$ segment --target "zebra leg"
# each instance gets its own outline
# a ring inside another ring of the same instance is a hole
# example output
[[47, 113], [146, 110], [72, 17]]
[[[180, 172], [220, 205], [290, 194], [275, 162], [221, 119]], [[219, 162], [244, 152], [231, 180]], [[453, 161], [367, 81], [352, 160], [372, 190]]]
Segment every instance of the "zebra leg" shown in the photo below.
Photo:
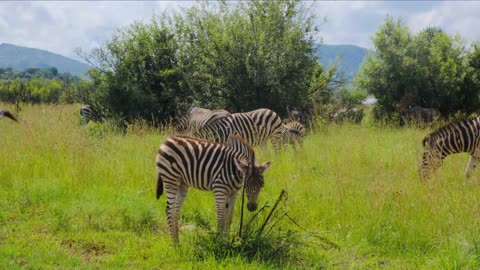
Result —
[[238, 191], [234, 191], [228, 198], [228, 200], [226, 206], [226, 214], [224, 232], [227, 236], [230, 230], [235, 205], [237, 196], [238, 195]]
[[180, 185], [178, 190], [177, 193], [175, 211], [175, 219], [178, 221], [180, 217], [180, 215], [181, 209], [188, 192], [188, 186], [182, 185]]
[[475, 168], [476, 168], [477, 164], [478, 164], [479, 158], [476, 157], [472, 155], [470, 158], [470, 159], [465, 171], [466, 176], [468, 179], [471, 175], [471, 171]]
[[178, 218], [176, 214], [177, 212], [177, 204], [178, 206], [177, 200], [179, 196], [178, 195], [180, 187], [178, 186], [170, 185], [166, 185], [165, 187], [167, 195], [166, 211], [168, 226], [169, 224], [170, 233], [175, 245], [179, 245], [178, 228]]
[[294, 151], [294, 154], [297, 154], [296, 143], [297, 142], [293, 141], [291, 143], [293, 151]]
[[226, 193], [226, 191], [222, 189], [214, 189], [215, 204], [216, 202], [217, 217], [218, 231], [222, 233], [225, 237], [225, 218], [229, 215], [226, 213], [227, 207], [227, 202], [228, 204], [230, 198], [229, 197]]
[[278, 154], [282, 149], [282, 141], [281, 134], [277, 136], [272, 136], [271, 141], [272, 145], [274, 149], [275, 154]]

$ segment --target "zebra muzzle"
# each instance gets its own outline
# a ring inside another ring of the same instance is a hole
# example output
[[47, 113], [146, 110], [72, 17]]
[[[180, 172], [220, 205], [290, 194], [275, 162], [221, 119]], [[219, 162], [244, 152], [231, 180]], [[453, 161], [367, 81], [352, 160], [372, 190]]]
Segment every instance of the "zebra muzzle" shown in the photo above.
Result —
[[257, 204], [255, 203], [247, 203], [247, 207], [248, 211], [252, 212], [256, 210], [257, 208]]

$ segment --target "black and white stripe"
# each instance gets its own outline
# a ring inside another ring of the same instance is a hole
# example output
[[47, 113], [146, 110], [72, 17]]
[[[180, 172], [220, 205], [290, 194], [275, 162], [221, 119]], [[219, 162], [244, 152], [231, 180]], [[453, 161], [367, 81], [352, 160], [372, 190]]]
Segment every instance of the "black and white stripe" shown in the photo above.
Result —
[[18, 121], [9, 111], [5, 110], [0, 110], [0, 119], [1, 119], [5, 117], [10, 119], [18, 123]]
[[83, 124], [87, 124], [91, 121], [96, 122], [104, 122], [105, 120], [101, 115], [101, 114], [96, 111], [91, 105], [88, 104], [81, 106], [80, 111], [81, 123]]
[[186, 134], [190, 135], [193, 134], [207, 125], [215, 121], [226, 117], [230, 115], [229, 111], [223, 110], [211, 110], [198, 107], [194, 107], [189, 110], [187, 114], [182, 116], [178, 117], [174, 123], [174, 128], [175, 134]]
[[452, 154], [465, 152], [470, 153], [471, 157], [465, 171], [466, 176], [470, 177], [472, 168], [475, 168], [480, 158], [480, 117], [458, 121], [449, 124], [426, 136], [423, 141], [424, 151], [420, 173], [422, 178], [428, 178], [433, 171], [440, 167], [447, 156]]
[[303, 125], [299, 122], [297, 121], [292, 121], [283, 125], [281, 140], [282, 141], [282, 145], [292, 145], [293, 150], [296, 152], [296, 144], [299, 144], [302, 149], [303, 147], [303, 142], [305, 135], [305, 129]]
[[224, 142], [232, 135], [237, 135], [250, 145], [255, 146], [263, 144], [270, 140], [275, 150], [277, 151], [281, 148], [282, 125], [281, 119], [274, 111], [267, 109], [259, 109], [254, 111], [242, 113], [234, 113], [229, 116], [214, 121], [198, 130], [193, 136], [214, 142]]
[[236, 198], [240, 189], [244, 186], [248, 200], [247, 207], [250, 212], [256, 210], [259, 191], [264, 185], [263, 172], [270, 166], [269, 162], [259, 166], [255, 162], [255, 156], [253, 150], [239, 138], [235, 136], [229, 138], [226, 144], [214, 143], [186, 136], [173, 136], [166, 139], [160, 147], [156, 158], [157, 176], [157, 199], [161, 196], [165, 187], [167, 197], [166, 214], [171, 235], [175, 243], [178, 243], [178, 221], [182, 205], [187, 195], [188, 188], [190, 187], [213, 192], [217, 211], [218, 230], [228, 234]]

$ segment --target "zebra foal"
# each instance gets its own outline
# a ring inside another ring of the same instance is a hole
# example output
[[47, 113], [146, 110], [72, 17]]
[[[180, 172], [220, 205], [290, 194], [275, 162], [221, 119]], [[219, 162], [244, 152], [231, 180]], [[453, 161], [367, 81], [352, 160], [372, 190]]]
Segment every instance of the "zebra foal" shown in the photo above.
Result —
[[228, 233], [232, 219], [235, 202], [239, 190], [244, 187], [248, 200], [247, 207], [249, 211], [256, 211], [258, 195], [264, 184], [263, 174], [270, 165], [270, 161], [258, 166], [255, 161], [255, 155], [251, 147], [237, 137], [230, 137], [226, 144], [213, 143], [186, 136], [173, 136], [166, 139], [161, 145], [156, 157], [157, 179], [157, 199], [161, 196], [165, 187], [167, 195], [166, 214], [171, 236], [175, 244], [179, 244], [178, 229], [178, 221], [183, 203], [187, 195], [188, 189], [190, 187], [213, 192], [216, 206], [218, 228], [224, 235]]
[[292, 145], [294, 152], [298, 152], [296, 150], [296, 144], [299, 144], [302, 149], [303, 147], [303, 142], [305, 135], [305, 129], [303, 125], [297, 121], [292, 121], [283, 125], [282, 133], [281, 137], [282, 145]]
[[423, 139], [424, 153], [422, 159], [422, 163], [420, 171], [420, 175], [422, 179], [426, 179], [437, 169], [442, 165], [443, 161], [448, 155], [465, 152], [471, 154], [470, 159], [465, 171], [466, 176], [467, 178], [471, 176], [471, 170], [476, 167], [480, 158], [480, 117], [470, 119], [457, 121], [445, 126], [428, 135]]

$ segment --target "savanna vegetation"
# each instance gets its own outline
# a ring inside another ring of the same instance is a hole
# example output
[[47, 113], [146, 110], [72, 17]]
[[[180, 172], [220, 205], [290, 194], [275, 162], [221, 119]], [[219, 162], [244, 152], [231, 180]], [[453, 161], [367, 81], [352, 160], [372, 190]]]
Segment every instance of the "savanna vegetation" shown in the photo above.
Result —
[[[15, 113], [21, 123], [2, 119], [0, 126], [0, 268], [128, 268], [181, 269], [187, 268], [268, 269], [284, 268], [369, 269], [476, 269], [480, 267], [479, 182], [473, 177], [467, 181], [462, 173], [469, 157], [463, 155], [448, 156], [443, 167], [428, 181], [420, 181], [417, 171], [422, 152], [421, 140], [432, 128], [420, 129], [413, 126], [397, 127], [398, 103], [406, 96], [413, 97], [409, 104], [438, 109], [443, 117], [478, 112], [480, 83], [478, 43], [468, 44], [457, 36], [449, 36], [439, 28], [428, 28], [415, 35], [400, 21], [388, 17], [373, 38], [375, 50], [367, 59], [353, 84], [349, 86], [336, 64], [327, 68], [318, 63], [315, 43], [321, 35], [306, 3], [298, 1], [263, 1], [249, 0], [231, 5], [225, 1], [212, 3], [200, 2], [193, 7], [170, 16], [163, 14], [154, 16], [150, 22], [137, 22], [119, 30], [102, 46], [91, 52], [78, 52], [93, 66], [87, 80], [57, 74], [54, 69], [17, 71], [0, 68], [0, 106]], [[193, 105], [239, 112], [265, 107], [272, 109], [284, 117], [288, 107], [295, 107], [315, 117], [316, 127], [306, 138], [304, 149], [296, 156], [290, 149], [274, 156], [272, 148], [256, 148], [259, 162], [272, 161], [260, 199], [267, 206], [257, 214], [244, 213], [244, 238], [237, 236], [241, 216], [240, 197], [237, 203], [231, 234], [226, 242], [215, 235], [216, 221], [212, 194], [191, 189], [181, 213], [180, 247], [172, 247], [165, 216], [165, 197], [155, 200], [155, 156], [157, 148], [170, 131], [169, 120]], [[356, 109], [368, 93], [378, 98], [378, 104], [368, 108], [360, 124], [325, 124], [332, 111]], [[76, 103], [91, 103], [110, 120], [81, 126]], [[127, 120], [126, 129], [117, 133], [117, 119]]]
[[[173, 248], [165, 217], [165, 196], [155, 201], [155, 156], [157, 148], [166, 135], [141, 123], [130, 125], [126, 135], [115, 133], [100, 124], [91, 123], [85, 127], [78, 125], [78, 105], [51, 106], [36, 105], [25, 107], [19, 116], [20, 124], [5, 120], [0, 121], [2, 158], [0, 162], [0, 268], [8, 269], [25, 268], [143, 268], [166, 269], [192, 268], [263, 269], [285, 268], [370, 269], [475, 269], [479, 267], [479, 191], [478, 172], [468, 181], [463, 174], [468, 155], [455, 155], [447, 158], [443, 167], [428, 182], [421, 182], [416, 174], [422, 151], [421, 140], [428, 131], [409, 127], [401, 129], [387, 126], [346, 124], [325, 126], [317, 132], [307, 136], [304, 151], [295, 156], [291, 149], [275, 156], [271, 147], [256, 149], [259, 161], [273, 161], [272, 166], [266, 174], [266, 185], [260, 196], [260, 207], [265, 203], [272, 207], [283, 188], [289, 196], [279, 205], [302, 229], [288, 219], [275, 218], [282, 226], [273, 226], [267, 239], [278, 240], [277, 235], [287, 235], [287, 242], [276, 246], [263, 240], [253, 243], [262, 244], [254, 253], [243, 253], [234, 246], [227, 250], [212, 233], [216, 227], [213, 194], [191, 189], [181, 214], [180, 248]], [[232, 226], [231, 239], [238, 230], [240, 215], [240, 197]], [[254, 215], [246, 212], [245, 223]]]

